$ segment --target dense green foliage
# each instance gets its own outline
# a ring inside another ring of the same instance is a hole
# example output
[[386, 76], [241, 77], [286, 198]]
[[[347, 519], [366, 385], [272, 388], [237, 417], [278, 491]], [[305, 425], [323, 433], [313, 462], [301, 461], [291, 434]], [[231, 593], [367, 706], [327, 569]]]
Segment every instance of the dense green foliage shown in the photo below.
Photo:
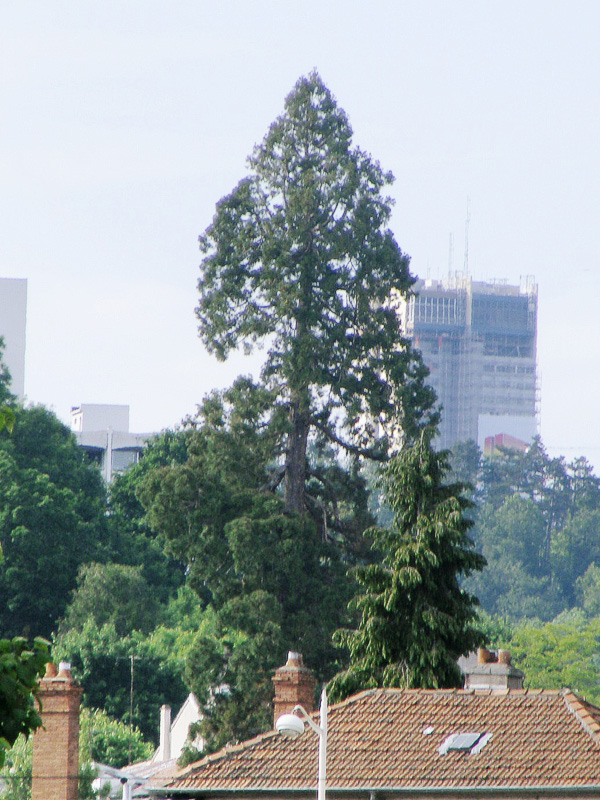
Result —
[[475, 551], [467, 534], [473, 522], [466, 515], [472, 504], [464, 495], [465, 485], [444, 483], [449, 469], [447, 452], [434, 452], [427, 435], [423, 435], [419, 441], [392, 459], [384, 472], [385, 497], [394, 515], [392, 527], [373, 531], [374, 545], [380, 553], [380, 561], [354, 569], [360, 591], [352, 602], [360, 616], [358, 630], [340, 630], [336, 636], [339, 643], [349, 649], [350, 666], [334, 678], [329, 687], [330, 698], [339, 700], [360, 689], [381, 686], [387, 687], [430, 688], [460, 686], [461, 676], [457, 664], [458, 657], [471, 651], [482, 641], [476, 625], [475, 598], [460, 588], [459, 579], [481, 569], [485, 562]]
[[228, 602], [198, 634], [187, 659], [186, 676], [189, 684], [204, 710], [204, 717], [195, 728], [205, 741], [205, 750], [211, 752], [230, 742], [232, 738], [247, 739], [269, 728], [272, 724], [273, 664], [280, 663], [283, 644], [281, 610], [274, 597], [267, 592], [257, 591], [249, 595], [238, 597]]
[[80, 717], [80, 735], [79, 739], [80, 753], [80, 763], [85, 764], [91, 761], [120, 768], [130, 764], [149, 759], [154, 753], [154, 746], [151, 742], [144, 740], [142, 733], [136, 726], [131, 727], [110, 717], [107, 713], [99, 709], [91, 710], [83, 708]]
[[171, 660], [153, 643], [152, 639], [138, 631], [132, 631], [127, 637], [117, 634], [114, 625], [109, 623], [98, 627], [90, 618], [80, 630], [70, 630], [56, 639], [53, 649], [54, 660], [63, 659], [71, 663], [74, 675], [83, 687], [83, 704], [89, 708], [102, 709], [112, 717], [129, 724], [131, 717], [130, 711], [131, 697], [131, 677], [133, 668], [133, 721], [147, 740], [156, 742], [158, 734], [160, 705], [166, 703], [177, 709], [189, 693], [181, 676], [181, 668]]
[[[204, 706], [203, 735], [209, 748], [258, 733], [268, 725], [271, 716], [272, 670], [283, 662], [286, 649], [298, 649], [310, 655], [312, 666], [325, 673], [336, 658], [330, 641], [333, 630], [341, 622], [350, 589], [336, 543], [322, 535], [310, 515], [285, 514], [283, 497], [268, 489], [274, 438], [272, 427], [261, 424], [270, 394], [247, 379], [239, 379], [229, 391], [208, 397], [200, 409], [188, 438], [188, 461], [148, 473], [137, 493], [148, 509], [148, 520], [166, 541], [168, 552], [187, 565], [188, 582], [202, 602], [206, 624], [198, 633], [188, 657], [186, 680]], [[362, 512], [367, 519], [365, 488], [355, 495], [354, 506], [359, 512], [353, 517], [351, 503], [338, 505], [339, 520], [344, 514], [354, 525]], [[357, 475], [353, 483], [363, 486]], [[334, 465], [324, 466], [333, 473]]]
[[0, 433], [0, 541], [4, 558], [0, 567], [0, 630], [7, 635], [41, 635], [49, 638], [66, 606], [80, 566], [86, 562], [106, 559], [109, 549], [105, 488], [98, 471], [86, 464], [71, 432], [49, 411], [41, 407], [23, 408], [15, 406], [15, 422], [12, 434]]
[[488, 567], [465, 582], [466, 587], [477, 594], [484, 609], [494, 616], [485, 618], [483, 629], [488, 643], [510, 648], [515, 666], [523, 669], [527, 687], [560, 689], [566, 685], [596, 704], [600, 702], [600, 559], [600, 482], [585, 459], [577, 459], [570, 463], [547, 455], [540, 440], [536, 440], [528, 453], [504, 452], [482, 460], [473, 442], [455, 448], [453, 465], [457, 474], [467, 474], [477, 486], [473, 533], [477, 546], [487, 559]]
[[166, 431], [149, 441], [139, 462], [124, 473], [116, 476], [109, 489], [110, 528], [113, 559], [121, 564], [140, 567], [142, 576], [152, 588], [156, 600], [166, 604], [185, 580], [184, 565], [166, 554], [164, 540], [147, 525], [145, 510], [138, 497], [139, 488], [147, 474], [170, 465], [184, 463], [187, 458], [187, 446], [190, 430]]
[[525, 672], [526, 686], [534, 688], [560, 689], [567, 686], [595, 704], [600, 704], [600, 617], [589, 618], [578, 609], [562, 614], [549, 623], [529, 623], [517, 626], [509, 643], [514, 663]]
[[150, 632], [156, 625], [158, 614], [158, 604], [154, 591], [142, 575], [142, 566], [134, 567], [111, 563], [107, 564], [90, 563], [81, 567], [78, 576], [78, 585], [58, 629], [63, 633], [71, 629], [80, 630], [89, 619], [99, 627], [107, 623], [112, 623], [118, 636], [124, 636], [133, 631]]
[[10, 747], [22, 733], [25, 737], [41, 725], [41, 720], [35, 700], [39, 678], [43, 676], [49, 656], [48, 643], [40, 639], [35, 639], [32, 645], [23, 638], [15, 638], [11, 640], [0, 638], [0, 768], [4, 762], [6, 748]]
[[568, 464], [561, 458], [549, 458], [538, 438], [527, 453], [504, 452], [478, 462], [473, 456], [474, 445], [457, 448], [455, 462], [456, 470], [465, 470], [465, 453], [469, 453], [473, 481], [477, 486], [475, 497], [477, 505], [473, 535], [476, 545], [488, 562], [488, 568], [466, 581], [467, 588], [479, 597], [482, 607], [491, 614], [498, 614], [516, 621], [525, 618], [536, 618], [547, 621], [579, 603], [585, 574], [593, 563], [600, 563], [600, 482], [585, 459], [578, 459]]

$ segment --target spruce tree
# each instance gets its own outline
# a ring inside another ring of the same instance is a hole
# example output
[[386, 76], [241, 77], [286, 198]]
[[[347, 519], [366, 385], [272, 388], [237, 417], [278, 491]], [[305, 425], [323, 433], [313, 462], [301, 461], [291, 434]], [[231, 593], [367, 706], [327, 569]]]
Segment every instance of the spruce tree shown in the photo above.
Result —
[[414, 445], [405, 449], [391, 460], [384, 472], [385, 495], [395, 517], [391, 528], [370, 531], [381, 559], [376, 563], [354, 569], [360, 592], [351, 603], [359, 614], [358, 629], [337, 631], [336, 641], [349, 650], [350, 668], [335, 676], [330, 685], [330, 697], [337, 700], [361, 689], [379, 687], [433, 688], [460, 686], [461, 677], [456, 660], [480, 644], [481, 633], [474, 627], [477, 600], [460, 587], [460, 578], [484, 567], [485, 560], [474, 551], [468, 532], [473, 523], [467, 515], [473, 503], [464, 495], [465, 484], [444, 482], [449, 466], [448, 451], [436, 452], [431, 445], [431, 434], [424, 432]]

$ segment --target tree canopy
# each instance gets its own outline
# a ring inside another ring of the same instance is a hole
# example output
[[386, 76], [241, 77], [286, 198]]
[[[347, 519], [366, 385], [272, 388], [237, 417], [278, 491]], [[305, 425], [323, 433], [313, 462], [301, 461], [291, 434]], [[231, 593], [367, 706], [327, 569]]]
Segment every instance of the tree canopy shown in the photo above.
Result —
[[591, 564], [600, 562], [600, 483], [586, 459], [578, 458], [568, 464], [564, 458], [550, 458], [538, 437], [525, 454], [508, 450], [483, 459], [478, 465], [471, 446], [455, 447], [454, 467], [461, 470], [465, 462], [464, 455], [469, 450], [473, 481], [477, 486], [475, 497], [477, 505], [473, 535], [477, 548], [488, 560], [488, 568], [468, 579], [464, 585], [480, 599], [483, 609], [492, 614], [499, 614], [516, 621], [525, 618], [536, 618], [547, 621], [579, 602], [577, 588]]
[[200, 337], [208, 349], [221, 359], [240, 346], [249, 352], [257, 345], [266, 344], [267, 353], [261, 380], [273, 396], [269, 419], [281, 435], [273, 456], [277, 458], [273, 482], [283, 481], [285, 510], [302, 514], [313, 507], [305, 489], [310, 476], [306, 456], [309, 437], [325, 440], [353, 454], [377, 458], [386, 457], [390, 436], [413, 438], [422, 421], [432, 415], [434, 393], [423, 384], [427, 369], [401, 333], [392, 298], [408, 293], [412, 284], [408, 257], [402, 253], [388, 227], [391, 200], [381, 193], [393, 179], [370, 156], [352, 144], [352, 132], [346, 115], [316, 72], [300, 79], [285, 101], [285, 108], [248, 159], [250, 172], [229, 195], [220, 200], [212, 224], [200, 239], [203, 258], [199, 283], [200, 299], [197, 310]]
[[158, 615], [158, 604], [153, 589], [143, 577], [141, 566], [135, 567], [112, 563], [100, 564], [94, 562], [81, 566], [77, 580], [78, 585], [60, 623], [59, 629], [61, 633], [73, 629], [81, 630], [86, 621], [93, 620], [98, 627], [108, 623], [113, 624], [118, 635], [123, 636], [135, 630], [147, 633], [156, 626]]
[[0, 433], [0, 541], [3, 557], [0, 567], [0, 630], [9, 635], [34, 634], [49, 638], [68, 602], [80, 565], [89, 561], [107, 559], [110, 548], [106, 509], [106, 492], [99, 471], [85, 463], [84, 457], [71, 432], [49, 411], [42, 407], [14, 408], [15, 423], [11, 435]]
[[92, 619], [88, 619], [80, 630], [71, 630], [57, 637], [53, 646], [53, 660], [66, 660], [71, 663], [74, 676], [83, 688], [82, 702], [88, 708], [101, 709], [115, 719], [130, 724], [131, 680], [132, 669], [134, 682], [133, 705], [133, 723], [138, 726], [144, 737], [151, 742], [157, 740], [160, 705], [166, 703], [178, 709], [189, 692], [183, 681], [180, 669], [166, 653], [157, 647], [149, 636], [136, 630], [125, 636], [117, 634], [113, 623], [97, 626]]

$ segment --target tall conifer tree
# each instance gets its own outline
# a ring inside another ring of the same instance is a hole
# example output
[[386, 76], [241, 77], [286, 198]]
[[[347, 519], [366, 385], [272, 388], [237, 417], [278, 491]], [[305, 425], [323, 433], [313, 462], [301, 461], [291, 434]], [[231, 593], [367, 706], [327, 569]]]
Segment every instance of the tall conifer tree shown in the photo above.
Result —
[[300, 79], [286, 100], [284, 113], [273, 123], [263, 141], [248, 159], [250, 174], [217, 204], [215, 219], [200, 240], [204, 255], [199, 283], [200, 300], [197, 310], [200, 336], [207, 348], [222, 360], [241, 345], [247, 351], [264, 342], [268, 349], [261, 380], [274, 394], [273, 418], [284, 420], [281, 475], [287, 512], [307, 512], [307, 447], [311, 434], [354, 455], [385, 459], [390, 436], [414, 437], [424, 419], [429, 421], [435, 394], [423, 384], [427, 370], [401, 333], [392, 298], [409, 293], [412, 282], [408, 257], [402, 253], [388, 227], [391, 200], [382, 193], [394, 178], [367, 154], [351, 144], [352, 132], [346, 115], [316, 72]]
[[349, 649], [350, 667], [335, 677], [330, 685], [331, 699], [340, 699], [360, 689], [379, 687], [433, 688], [459, 686], [461, 678], [456, 659], [480, 644], [481, 634], [474, 626], [476, 599], [460, 588], [460, 578], [484, 567], [485, 559], [474, 551], [468, 532], [473, 523], [466, 514], [473, 504], [464, 494], [466, 486], [460, 483], [445, 484], [444, 479], [449, 470], [448, 453], [435, 451], [430, 444], [431, 433], [424, 432], [418, 441], [391, 460], [384, 474], [386, 498], [394, 514], [394, 523], [390, 528], [373, 530], [374, 547], [381, 553], [381, 560], [374, 564], [355, 568], [360, 592], [351, 604], [360, 612], [358, 629], [337, 631], [337, 641]]

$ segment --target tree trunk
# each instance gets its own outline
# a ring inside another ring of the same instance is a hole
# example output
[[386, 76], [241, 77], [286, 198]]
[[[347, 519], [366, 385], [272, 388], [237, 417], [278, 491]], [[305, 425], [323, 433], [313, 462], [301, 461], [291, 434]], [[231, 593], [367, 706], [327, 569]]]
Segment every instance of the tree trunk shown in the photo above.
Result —
[[306, 403], [298, 399], [291, 404], [290, 421], [291, 429], [289, 435], [285, 466], [284, 491], [285, 507], [286, 511], [301, 514], [305, 512], [306, 453], [309, 428], [309, 412]]

